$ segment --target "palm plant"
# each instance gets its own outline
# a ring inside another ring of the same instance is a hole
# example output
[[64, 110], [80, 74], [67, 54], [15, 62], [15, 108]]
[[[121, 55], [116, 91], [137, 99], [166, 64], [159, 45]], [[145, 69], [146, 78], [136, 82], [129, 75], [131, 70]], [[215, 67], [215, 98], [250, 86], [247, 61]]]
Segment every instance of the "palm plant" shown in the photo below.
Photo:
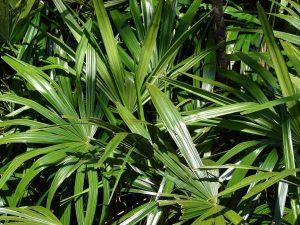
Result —
[[[12, 112], [2, 117], [0, 123], [3, 130], [0, 143], [10, 150], [5, 156], [1, 167], [0, 190], [5, 193], [1, 199], [2, 205], [0, 220], [13, 224], [18, 221], [27, 224], [199, 224], [269, 224], [272, 220], [277, 224], [297, 224], [299, 216], [298, 142], [299, 132], [298, 100], [299, 52], [293, 33], [284, 36], [278, 30], [274, 34], [282, 39], [283, 55], [262, 7], [258, 5], [258, 17], [243, 12], [238, 14], [233, 7], [225, 11], [230, 15], [254, 22], [256, 27], [250, 29], [262, 30], [268, 53], [252, 52], [248, 48], [233, 54], [232, 61], [241, 61], [246, 65], [241, 74], [233, 70], [219, 71], [229, 82], [225, 83], [215, 80], [216, 56], [212, 32], [208, 30], [211, 20], [208, 5], [200, 0], [189, 3], [182, 1], [109, 1], [95, 0], [88, 4], [78, 1], [76, 9], [62, 0], [54, 0], [55, 11], [46, 3], [40, 14], [35, 14], [15, 57], [6, 55], [1, 58], [17, 72], [13, 79], [23, 82], [25, 91], [1, 93], [0, 101], [12, 105]], [[38, 42], [44, 52], [38, 56], [38, 62], [33, 61], [32, 53], [25, 43], [33, 41]], [[42, 28], [48, 25], [39, 17], [44, 11], [56, 18], [62, 17], [54, 26], [48, 26], [48, 34]], [[295, 17], [299, 11], [298, 3], [290, 1], [291, 9], [287, 5], [282, 8]], [[289, 16], [277, 15], [294, 26]], [[61, 27], [63, 23], [69, 28], [68, 33]], [[22, 205], [39, 205], [32, 207], [15, 207]], [[237, 41], [247, 37], [237, 35]], [[59, 220], [54, 217], [50, 209], [58, 216]]]
[[[139, 33], [146, 32], [143, 43], [144, 47], [132, 53], [139, 65], [129, 67], [125, 60], [132, 64], [133, 60], [121, 47], [116, 45], [109, 20], [102, 1], [95, 1], [97, 18], [105, 18], [98, 21], [104, 46], [108, 50], [106, 59], [92, 32], [93, 21], [89, 20], [80, 27], [70, 10], [60, 1], [54, 1], [58, 10], [65, 15], [67, 24], [74, 36], [74, 40], [79, 42], [76, 52], [72, 50], [60, 40], [48, 34], [52, 42], [56, 44], [56, 49], [61, 54], [59, 58], [48, 58], [58, 63], [52, 64], [44, 69], [63, 68], [71, 75], [65, 76], [60, 75], [56, 72], [55, 81], [40, 69], [7, 55], [2, 59], [16, 70], [18, 76], [26, 81], [27, 87], [36, 92], [42, 97], [37, 100], [32, 100], [9, 93], [1, 95], [1, 101], [9, 102], [23, 106], [22, 110], [35, 111], [37, 120], [26, 118], [1, 121], [1, 127], [7, 127], [6, 133], [1, 140], [1, 144], [26, 143], [29, 148], [22, 154], [12, 160], [10, 164], [3, 168], [2, 185], [3, 189], [10, 189], [8, 182], [18, 170], [22, 170], [24, 163], [30, 164], [24, 167], [27, 171], [18, 183], [15, 193], [5, 199], [10, 206], [16, 206], [21, 202], [34, 197], [34, 191], [46, 192], [41, 198], [33, 200], [39, 204], [46, 202], [46, 208], [50, 208], [55, 194], [60, 188], [62, 191], [58, 199], [66, 198], [72, 190], [67, 189], [63, 181], [67, 178], [74, 182], [74, 196], [68, 199], [75, 199], [75, 210], [78, 223], [93, 224], [98, 195], [98, 188], [103, 187], [102, 201], [105, 205], [108, 200], [107, 196], [112, 195], [126, 164], [113, 164], [118, 170], [114, 168], [109, 169], [102, 165], [107, 159], [111, 157], [116, 148], [128, 135], [113, 125], [118, 123], [114, 115], [108, 107], [109, 100], [118, 106], [122, 119], [127, 120], [126, 115], [137, 108], [136, 98], [132, 92], [124, 90], [123, 82], [127, 85], [127, 90], [140, 90], [152, 55], [145, 52], [150, 48], [154, 49], [161, 15], [162, 3], [158, 5], [150, 24], [138, 31]], [[175, 55], [181, 45], [201, 24], [201, 19], [192, 29], [185, 31], [184, 25], [179, 24], [178, 28], [183, 35], [176, 34], [172, 46], [170, 41], [171, 49], [160, 50], [162, 60], [153, 65], [157, 71], [147, 78], [151, 82], [151, 78], [157, 81], [157, 74], [161, 72], [171, 60], [175, 61]], [[49, 190], [32, 190], [31, 185], [35, 179], [46, 175], [50, 177], [44, 181], [50, 186]], [[70, 223], [71, 213], [71, 201], [69, 200], [59, 211], [64, 224]], [[191, 24], [201, 1], [199, 1], [191, 5], [189, 12], [190, 16], [182, 19], [185, 25]], [[127, 163], [131, 150], [127, 153], [114, 153]], [[106, 180], [111, 180], [112, 175], [116, 177], [116, 182], [112, 192]], [[112, 17], [115, 21], [125, 17], [117, 11], [112, 11]], [[88, 201], [86, 205], [83, 200], [84, 187], [88, 188]], [[136, 10], [131, 12], [137, 14], [139, 10], [135, 2], [131, 2], [129, 6]], [[100, 222], [101, 223], [105, 220], [107, 208], [103, 207]], [[105, 115], [112, 125], [105, 123], [100, 119]], [[26, 130], [16, 129], [15, 126], [26, 126], [30, 128]], [[74, 70], [67, 65], [76, 59]], [[109, 141], [111, 133], [122, 132]], [[124, 70], [122, 59], [129, 68], [132, 72]], [[186, 70], [195, 64], [195, 59], [188, 59], [191, 63]], [[144, 17], [151, 18], [150, 11], [146, 10]], [[85, 119], [95, 117], [92, 124]], [[207, 52], [198, 55], [199, 59], [203, 58]], [[169, 15], [170, 19], [174, 21], [176, 15]], [[132, 74], [136, 69], [136, 74], [134, 83]], [[134, 35], [129, 25], [126, 29]], [[104, 130], [97, 128], [100, 123]], [[72, 61], [64, 61], [63, 56]], [[143, 102], [148, 97], [144, 93]], [[144, 117], [141, 107], [140, 117]], [[140, 18], [134, 18], [140, 20], [135, 23], [141, 23]], [[15, 128], [17, 132], [10, 134]], [[104, 147], [106, 153], [101, 154]], [[102, 181], [98, 181], [99, 177], [103, 177]], [[87, 175], [88, 183], [84, 182]], [[33, 39], [36, 33], [29, 38]], [[172, 7], [170, 2], [167, 7]], [[166, 49], [166, 44], [161, 46]], [[35, 147], [37, 143], [39, 147]]]

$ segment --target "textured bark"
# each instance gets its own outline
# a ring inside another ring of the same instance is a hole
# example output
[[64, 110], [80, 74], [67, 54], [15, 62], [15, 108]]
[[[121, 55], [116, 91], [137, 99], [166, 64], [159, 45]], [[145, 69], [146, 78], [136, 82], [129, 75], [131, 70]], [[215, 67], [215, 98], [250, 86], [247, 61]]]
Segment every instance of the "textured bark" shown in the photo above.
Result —
[[213, 20], [215, 36], [216, 43], [220, 43], [223, 42], [222, 46], [218, 48], [217, 53], [217, 63], [218, 69], [226, 69], [228, 65], [228, 62], [226, 58], [226, 48], [225, 44], [226, 38], [226, 29], [224, 19], [223, 4], [223, 0], [212, 0], [213, 12]]

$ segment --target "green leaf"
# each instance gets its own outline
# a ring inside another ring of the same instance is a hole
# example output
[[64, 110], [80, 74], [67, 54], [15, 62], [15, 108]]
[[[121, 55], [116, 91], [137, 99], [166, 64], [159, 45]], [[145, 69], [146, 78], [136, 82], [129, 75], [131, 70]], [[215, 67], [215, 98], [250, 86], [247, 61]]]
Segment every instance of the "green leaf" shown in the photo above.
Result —
[[62, 183], [74, 172], [81, 166], [83, 162], [78, 162], [78, 159], [75, 157], [69, 157], [65, 159], [64, 162], [63, 166], [57, 171], [49, 189], [46, 206], [49, 210], [51, 208], [51, 204], [56, 192]]
[[110, 157], [113, 155], [113, 151], [117, 150], [116, 149], [121, 143], [128, 135], [128, 133], [119, 133], [115, 135], [106, 146], [103, 154], [97, 163], [99, 167], [102, 167], [104, 162]]
[[227, 71], [223, 70], [222, 72], [221, 70], [222, 75], [231, 80], [232, 80], [241, 85], [260, 103], [264, 103], [269, 101], [266, 95], [258, 85], [258, 84], [253, 81], [250, 79], [240, 74], [233, 71]]
[[135, 35], [132, 29], [127, 21], [127, 19], [126, 15], [124, 15], [118, 10], [113, 10], [111, 13], [112, 20], [113, 20], [116, 27], [126, 46], [133, 57], [134, 61], [138, 62], [141, 53], [141, 49], [140, 44]]
[[148, 89], [151, 96], [152, 101], [160, 116], [165, 126], [170, 134], [177, 145], [181, 153], [189, 165], [192, 170], [197, 174], [199, 178], [202, 177], [201, 173], [195, 171], [200, 167], [204, 165], [203, 164], [197, 151], [194, 145], [188, 130], [179, 113], [176, 108], [167, 96], [161, 92], [158, 88], [153, 85], [148, 85]]
[[155, 157], [165, 165], [168, 171], [164, 173], [164, 177], [168, 180], [172, 182], [180, 189], [181, 189], [185, 190], [194, 195], [199, 199], [205, 201], [210, 198], [212, 194], [211, 193], [209, 189], [208, 184], [204, 182], [199, 182], [196, 175], [193, 171], [182, 164], [178, 159], [177, 157], [177, 160], [174, 159], [166, 153], [160, 152], [156, 151], [158, 152], [155, 152]]
[[[76, 64], [76, 73], [77, 77], [80, 77], [81, 72], [84, 62], [85, 57], [87, 52], [88, 42], [89, 41], [84, 32], [83, 35], [80, 40], [80, 41], [76, 50], [75, 60]], [[88, 20], [88, 21], [85, 25], [85, 29], [89, 30], [90, 31], [92, 27], [92, 20]]]
[[[289, 74], [288, 69], [280, 50], [275, 41], [275, 38], [272, 30], [269, 24], [266, 16], [263, 9], [259, 3], [258, 3], [257, 7], [259, 16], [264, 34], [265, 39], [268, 47], [270, 56], [279, 82], [282, 93], [284, 97], [290, 96], [296, 94]], [[300, 123], [299, 104], [295, 101], [290, 101], [287, 105], [290, 112], [293, 118], [292, 120], [293, 126], [297, 135], [300, 136]]]
[[161, 14], [163, 5], [163, 1], [160, 1], [160, 2], [155, 11], [155, 13], [152, 20], [150, 25], [146, 33], [141, 52], [141, 54], [140, 58], [136, 72], [136, 82], [138, 91], [141, 87], [146, 76], [147, 71], [149, 66], [151, 57], [156, 43], [156, 39], [158, 31], [160, 19], [161, 19]]
[[267, 18], [263, 9], [259, 3], [258, 3], [257, 7], [259, 16], [264, 34], [265, 39], [268, 46], [269, 51], [278, 80], [283, 94], [285, 97], [291, 95], [295, 94], [294, 93], [292, 85], [286, 64], [277, 45], [275, 41], [275, 38], [272, 30], [268, 22]]
[[139, 59], [138, 65], [135, 74], [135, 82], [137, 94], [138, 104], [139, 109], [140, 119], [145, 120], [144, 117], [143, 106], [142, 101], [141, 94], [140, 90], [147, 75], [147, 71], [149, 67], [151, 58], [156, 44], [156, 40], [160, 21], [163, 4], [163, 1], [160, 1], [155, 11], [155, 13], [151, 21], [151, 23], [148, 29], [147, 30], [141, 51], [141, 55]]
[[144, 204], [143, 204], [140, 206], [130, 211], [130, 212], [123, 216], [117, 221], [113, 224], [115, 225], [119, 224], [120, 225], [124, 225], [135, 224], [137, 223], [144, 218], [150, 213], [157, 208], [157, 203], [155, 202], [149, 202]]
[[124, 99], [125, 95], [124, 83], [125, 79], [125, 75], [123, 66], [121, 62], [117, 47], [116, 41], [114, 37], [111, 25], [106, 11], [102, 0], [93, 0], [93, 2], [97, 18], [99, 28], [104, 45], [108, 56], [110, 68], [112, 71], [114, 79], [114, 81], [119, 91], [120, 96], [125, 106], [130, 109], [130, 107], [128, 104], [128, 100]]
[[173, 35], [174, 24], [176, 21], [176, 7], [177, 1], [167, 0], [164, 5], [164, 13], [162, 13], [161, 26], [159, 37], [160, 37], [158, 46], [158, 50], [159, 56], [162, 56], [168, 49], [169, 48], [173, 38], [174, 34]]
[[[243, 197], [244, 200], [248, 199], [254, 195], [261, 192], [262, 191], [273, 185], [283, 179], [294, 174], [299, 171], [300, 171], [299, 169], [295, 170], [285, 170], [279, 173], [276, 173], [275, 176], [272, 176], [266, 181], [257, 185], [254, 187], [244, 196]], [[260, 174], [258, 175], [262, 176], [262, 174]], [[247, 179], [246, 177], [244, 180]]]
[[21, 77], [25, 79], [51, 103], [60, 113], [64, 115], [68, 115], [72, 116], [76, 118], [77, 114], [73, 106], [68, 99], [64, 94], [60, 87], [44, 73], [35, 67], [21, 61], [10, 56], [2, 56], [3, 60], [16, 70]]
[[9, 215], [7, 216], [0, 216], [1, 221], [2, 220], [9, 221], [4, 224], [13, 224], [13, 222], [17, 220], [21, 221], [16, 224], [25, 225], [30, 225], [28, 224], [36, 225], [40, 224], [41, 225], [63, 225], [49, 210], [39, 206], [32, 206], [30, 207], [26, 207], [18, 208], [14, 207], [0, 208], [0, 213]]
[[299, 99], [300, 98], [300, 94], [294, 94], [296, 95], [281, 98], [271, 101], [267, 102], [262, 104], [256, 105], [252, 108], [251, 107], [243, 112], [240, 113], [243, 115], [244, 115], [256, 112], [267, 109], [273, 108], [275, 106], [287, 103], [291, 101], [294, 101]]
[[22, 59], [26, 61], [30, 60], [29, 59], [29, 56], [26, 55], [26, 50], [31, 49], [32, 47], [31, 45], [33, 40], [37, 34], [38, 33], [38, 29], [37, 28], [40, 22], [40, 18], [41, 14], [39, 13], [37, 13], [34, 17], [29, 25], [22, 43], [22, 45], [19, 49], [18, 54], [18, 59]]
[[237, 55], [237, 56], [256, 72], [260, 75], [261, 75], [264, 80], [270, 84], [273, 88], [277, 89], [278, 87], [277, 81], [271, 72], [258, 63], [249, 56], [248, 55], [241, 52], [239, 52], [235, 54]]
[[117, 109], [120, 115], [126, 124], [129, 128], [132, 133], [135, 133], [140, 135], [144, 137], [149, 140], [151, 139], [149, 134], [145, 126], [144, 122], [137, 119], [132, 115], [132, 113], [123, 106], [121, 104], [117, 103]]
[[106, 220], [110, 214], [109, 208], [109, 204], [108, 204], [110, 196], [110, 183], [107, 177], [102, 177], [103, 187], [102, 196], [103, 194], [103, 200], [102, 202], [103, 204], [101, 212], [100, 223], [98, 224], [102, 224], [105, 223]]
[[76, 143], [63, 143], [65, 144], [60, 144], [51, 146], [49, 147], [37, 149], [35, 150], [29, 151], [18, 156], [13, 160], [11, 162], [7, 168], [5, 170], [0, 179], [0, 189], [2, 189], [4, 185], [9, 179], [16, 170], [24, 163], [28, 160], [29, 160], [42, 155], [48, 154], [48, 153], [63, 149], [70, 150], [75, 148], [73, 147], [81, 147]]
[[[147, 225], [155, 225], [159, 224], [159, 223], [162, 219], [165, 213], [166, 214], [168, 212], [165, 208], [159, 207], [158, 208], [156, 212], [152, 212], [147, 218]], [[163, 178], [158, 191], [161, 192], [163, 192], [165, 194], [169, 194], [173, 191], [174, 187], [174, 183], [164, 178]], [[156, 195], [156, 200], [159, 200], [158, 195]]]
[[20, 15], [19, 16], [18, 20], [22, 20], [26, 18], [29, 14], [33, 6], [36, 1], [34, 0], [28, 0], [24, 2], [26, 3], [22, 6]]
[[96, 213], [98, 198], [98, 173], [95, 164], [89, 164], [87, 167], [87, 172], [89, 188], [88, 197], [86, 208], [86, 211], [84, 220], [84, 224], [89, 225], [93, 225], [94, 219]]
[[141, 18], [141, 13], [138, 4], [138, 2], [134, 0], [129, 0], [130, 12], [132, 15], [133, 20], [136, 28], [139, 40], [141, 43], [144, 39], [144, 35], [145, 31], [143, 26]]
[[62, 0], [53, 0], [54, 3], [56, 7], [60, 13], [62, 17], [64, 22], [65, 22], [72, 33], [77, 42], [79, 42], [81, 39], [82, 31], [80, 26], [77, 22], [75, 18], [73, 16], [70, 11], [65, 5]]
[[171, 84], [184, 90], [203, 98], [209, 101], [211, 101], [217, 104], [222, 105], [231, 104], [236, 102], [228, 98], [218, 94], [204, 90], [204, 89], [194, 87], [191, 85], [187, 84], [183, 82], [178, 81], [174, 79], [170, 79], [170, 78], [165, 77], [160, 79], [166, 82]]
[[283, 46], [284, 50], [286, 53], [292, 64], [298, 75], [299, 77], [300, 75], [300, 53], [299, 49], [295, 47], [295, 46], [290, 43], [286, 41], [282, 41], [281, 44]]
[[238, 144], [231, 149], [226, 152], [226, 154], [221, 157], [217, 162], [217, 164], [223, 164], [234, 157], [234, 156], [247, 149], [258, 145], [262, 143], [259, 141], [247, 141]]
[[197, 120], [197, 121], [201, 120], [205, 120], [214, 118], [225, 115], [228, 115], [246, 110], [253, 107], [254, 106], [259, 105], [253, 102], [242, 102], [240, 103], [235, 103], [223, 106], [217, 107], [210, 109], [198, 110], [201, 112], [197, 112], [189, 113], [189, 115], [184, 117], [184, 121], [187, 123]]
[[[285, 164], [285, 168], [288, 170], [292, 169], [292, 170], [296, 169], [295, 157], [294, 153], [292, 135], [290, 121], [290, 119], [287, 113], [283, 113], [282, 131], [283, 139], [283, 151]], [[292, 198], [291, 201], [290, 199], [292, 211], [293, 211], [294, 221], [296, 221], [299, 216], [300, 212], [299, 207], [299, 203], [297, 198]], [[293, 195], [298, 196], [298, 190], [294, 188], [292, 189], [290, 186], [291, 191]], [[296, 171], [293, 175], [297, 177]], [[285, 206], [281, 206], [282, 209]]]
[[[256, 148], [244, 157], [241, 160], [241, 165], [251, 166], [254, 162], [258, 158], [261, 153], [266, 147], [266, 145], [264, 145]], [[242, 170], [238, 169], [234, 171], [227, 185], [227, 187], [230, 187], [234, 185], [239, 183], [246, 175], [248, 171], [246, 170]]]
[[[170, 65], [170, 61], [175, 59], [174, 58], [176, 53], [190, 35], [194, 34], [199, 28], [200, 26], [207, 17], [210, 13], [206, 14], [197, 22], [189, 29], [188, 29], [181, 34], [178, 38], [169, 48], [164, 54], [161, 58], [159, 63], [154, 69], [148, 77], [147, 82], [154, 84], [157, 79], [161, 77], [162, 72], [169, 63]], [[181, 72], [179, 73], [185, 72], [196, 64], [202, 59], [210, 53], [214, 48], [212, 49], [207, 49], [200, 52], [200, 53], [193, 57], [188, 58], [184, 65], [174, 72], [172, 73], [176, 73]]]
[[260, 181], [268, 179], [274, 177], [280, 173], [271, 172], [267, 172], [265, 173], [261, 173], [249, 176], [248, 176], [240, 181], [240, 182], [233, 186], [227, 188], [223, 191], [218, 194], [217, 196], [221, 196], [226, 195], [240, 189], [245, 187], [251, 184], [251, 183]]
[[74, 195], [76, 196], [75, 201], [75, 210], [76, 214], [77, 222], [79, 225], [84, 225], [84, 208], [83, 197], [80, 193], [84, 192], [83, 191], [85, 175], [86, 165], [82, 165], [77, 171], [75, 180], [74, 191]]
[[178, 40], [177, 39], [184, 31], [184, 30], [192, 24], [193, 20], [197, 13], [199, 8], [202, 1], [203, 0], [194, 0], [190, 6], [187, 11], [184, 15], [179, 22], [178, 27], [177, 27], [175, 35], [174, 40]]
[[117, 175], [116, 178], [116, 180], [113, 187], [111, 191], [110, 198], [108, 202], [109, 205], [111, 201], [113, 196], [115, 193], [116, 189], [119, 184], [120, 179], [124, 172], [126, 164], [128, 163], [129, 159], [130, 158], [132, 153], [134, 149], [134, 147], [130, 148], [128, 152], [123, 160], [123, 161], [122, 165], [121, 165]]
[[62, 124], [60, 125], [66, 124], [66, 120], [65, 122], [63, 119], [53, 112], [45, 107], [32, 100], [20, 97], [13, 94], [0, 94], [0, 101], [5, 101], [23, 105], [28, 106], [28, 107], [33, 109], [48, 119], [52, 122], [58, 124]]
[[10, 204], [12, 206], [16, 206], [24, 196], [24, 194], [28, 186], [37, 175], [38, 175], [44, 170], [51, 166], [55, 165], [64, 159], [67, 155], [69, 153], [73, 150], [76, 152], [80, 150], [80, 148], [70, 150], [70, 148], [65, 148], [65, 149], [58, 151], [51, 152], [35, 161], [21, 180], [16, 188], [16, 189]]
[[0, 127], [17, 126], [21, 125], [24, 126], [28, 126], [34, 128], [44, 127], [48, 125], [49, 124], [42, 123], [34, 120], [24, 119], [14, 119], [12, 120], [8, 120], [0, 121]]

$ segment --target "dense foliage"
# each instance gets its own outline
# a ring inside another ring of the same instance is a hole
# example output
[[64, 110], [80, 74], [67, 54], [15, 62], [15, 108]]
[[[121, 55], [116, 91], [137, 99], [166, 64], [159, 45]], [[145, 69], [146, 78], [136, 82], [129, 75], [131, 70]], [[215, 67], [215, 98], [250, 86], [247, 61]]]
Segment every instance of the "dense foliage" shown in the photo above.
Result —
[[[39, 225], [145, 224], [149, 225], [164, 224], [220, 225], [227, 224], [300, 224], [299, 187], [300, 108], [300, 37], [300, 6], [296, 0], [274, 0], [257, 2], [237, 0], [224, 1], [224, 16], [226, 28], [226, 42], [217, 43], [218, 26], [214, 27], [213, 1], [203, 0], [114, 0], [110, 1], [56, 0], [51, 1], [31, 0], [0, 0], [0, 69], [1, 73], [0, 94], [0, 224]], [[227, 69], [219, 67], [220, 49], [226, 50]]]

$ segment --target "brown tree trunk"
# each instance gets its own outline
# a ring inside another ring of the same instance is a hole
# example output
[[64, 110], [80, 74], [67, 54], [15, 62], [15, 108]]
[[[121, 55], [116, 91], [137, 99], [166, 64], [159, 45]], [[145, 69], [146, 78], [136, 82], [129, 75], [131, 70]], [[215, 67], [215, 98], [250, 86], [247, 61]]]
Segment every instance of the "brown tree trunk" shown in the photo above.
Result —
[[220, 43], [223, 42], [223, 43], [217, 50], [217, 65], [218, 69], [227, 69], [228, 65], [228, 62], [226, 58], [226, 47], [225, 43], [226, 39], [226, 29], [224, 19], [223, 4], [223, 0], [212, 0], [213, 12], [213, 20], [215, 37], [216, 43]]

